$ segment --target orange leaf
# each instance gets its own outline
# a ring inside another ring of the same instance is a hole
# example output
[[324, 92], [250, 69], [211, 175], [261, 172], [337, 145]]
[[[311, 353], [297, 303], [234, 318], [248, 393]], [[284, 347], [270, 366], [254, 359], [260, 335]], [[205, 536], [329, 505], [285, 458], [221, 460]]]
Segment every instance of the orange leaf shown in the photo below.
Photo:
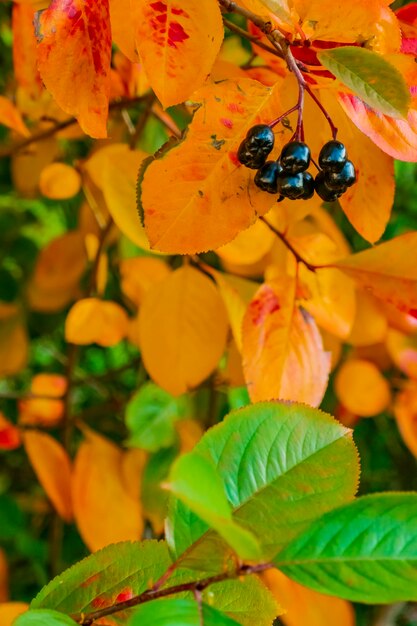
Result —
[[[282, 108], [279, 99], [280, 84], [276, 84], [272, 89], [249, 79], [239, 79], [206, 86], [194, 94], [193, 100], [201, 106], [196, 112], [183, 142], [162, 153], [148, 165], [143, 177], [140, 200], [144, 211], [145, 227], [152, 248], [171, 253], [194, 253], [216, 248], [231, 241], [238, 233], [252, 224], [257, 215], [265, 213], [273, 205], [273, 198], [255, 186], [253, 172], [240, 165], [236, 157], [238, 147], [249, 128], [255, 124], [272, 120]], [[276, 150], [286, 138], [279, 134], [276, 138]]]
[[1, 321], [0, 326], [0, 377], [13, 375], [21, 371], [26, 365], [28, 354], [28, 338], [26, 329], [18, 317], [14, 317]]
[[251, 265], [256, 263], [262, 259], [271, 249], [275, 241], [275, 236], [273, 232], [267, 228], [263, 221], [257, 220], [252, 226], [238, 234], [234, 240], [224, 246], [217, 249], [216, 252], [222, 260], [228, 263], [242, 265]]
[[79, 345], [88, 345], [94, 343], [107, 347], [115, 345], [121, 341], [127, 334], [128, 322], [128, 318], [125, 311], [121, 306], [114, 302], [106, 301], [95, 298], [87, 298], [77, 301], [70, 310], [67, 317], [65, 327], [65, 336], [67, 341]]
[[358, 176], [357, 182], [341, 197], [339, 201], [343, 210], [354, 227], [368, 242], [375, 242], [380, 238], [384, 231], [391, 213], [395, 188], [393, 159], [382, 151], [369, 139], [362, 134], [354, 125], [341, 109], [332, 93], [321, 90], [321, 100], [338, 129], [338, 139], [346, 145], [350, 160], [354, 163]]
[[36, 39], [34, 29], [34, 6], [30, 3], [21, 2], [23, 3], [13, 3], [12, 14], [13, 48], [13, 59], [14, 71], [17, 83], [21, 87], [33, 98], [38, 98], [42, 90], [42, 82], [36, 64]]
[[404, 390], [399, 393], [396, 398], [394, 404], [394, 412], [401, 435], [405, 443], [413, 455], [417, 457], [417, 381], [410, 381], [407, 385]]
[[369, 361], [357, 359], [351, 359], [342, 364], [337, 373], [335, 379], [335, 391], [339, 400], [348, 410], [357, 415], [364, 417], [368, 417], [376, 415], [380, 413], [388, 407], [391, 399], [390, 389], [387, 381], [382, 375], [377, 367]]
[[332, 623], [338, 626], [355, 626], [355, 615], [352, 605], [346, 601], [335, 597], [322, 594], [305, 587], [288, 578], [278, 570], [271, 569], [261, 575], [263, 581], [286, 612], [279, 619], [287, 626], [322, 626], [328, 622], [330, 615]]
[[123, 292], [136, 306], [140, 305], [146, 293], [151, 287], [167, 277], [171, 272], [169, 266], [161, 260], [150, 257], [135, 257], [122, 260], [120, 264], [121, 286]]
[[[183, 102], [198, 88], [204, 83], [211, 69], [222, 42], [224, 33], [221, 15], [218, 3], [214, 0], [156, 0], [152, 2], [148, 0], [136, 0], [132, 4], [132, 15], [134, 24], [136, 44], [139, 54], [152, 87], [164, 108]], [[154, 71], [156, 65], [159, 71]]]
[[109, 0], [110, 19], [111, 25], [112, 38], [114, 42], [123, 53], [132, 63], [136, 63], [138, 59], [135, 48], [135, 39], [134, 24], [131, 18], [131, 0]]
[[183, 266], [157, 284], [146, 293], [139, 313], [140, 342], [144, 364], [148, 372], [155, 382], [173, 395], [179, 395], [197, 386], [214, 370], [225, 348], [228, 326], [226, 313], [222, 300], [214, 283], [201, 272], [189, 266]]
[[408, 376], [417, 380], [417, 335], [410, 336], [393, 329], [389, 329], [387, 337], [386, 346], [389, 354], [397, 367]]
[[52, 0], [49, 8], [42, 12], [39, 19], [38, 67], [44, 83], [62, 109], [66, 112], [77, 117], [79, 124], [85, 133], [97, 138], [107, 137], [106, 127], [110, 84], [111, 36], [108, 0]]
[[21, 437], [19, 429], [6, 418], [2, 412], [0, 412], [0, 449], [7, 450], [12, 450], [18, 448], [21, 444]]
[[78, 172], [72, 167], [64, 163], [52, 163], [42, 170], [39, 183], [41, 193], [46, 197], [52, 199], [62, 199], [71, 198], [79, 192], [81, 185], [81, 178]]
[[183, 420], [179, 420], [175, 422], [175, 428], [179, 436], [180, 442], [180, 454], [190, 452], [198, 442], [204, 434], [204, 430], [200, 422], [194, 419], [185, 419]]
[[4, 125], [13, 130], [26, 137], [30, 135], [29, 131], [22, 119], [20, 113], [13, 103], [5, 97], [0, 95], [0, 124]]
[[247, 386], [252, 401], [279, 399], [303, 402], [318, 407], [324, 395], [330, 371], [330, 355], [324, 352], [321, 336], [313, 319], [308, 313], [295, 307], [295, 279], [282, 278], [260, 287], [248, 308], [243, 323], [243, 367]]
[[66, 522], [70, 522], [73, 516], [71, 496], [71, 463], [67, 453], [59, 443], [49, 435], [35, 431], [26, 431], [23, 435], [23, 442], [31, 464], [37, 476], [39, 481], [56, 510], [59, 514]]
[[[64, 409], [63, 401], [59, 399], [55, 400], [40, 398], [28, 399], [19, 401], [19, 423], [27, 425], [53, 426], [59, 423], [62, 417]], [[45, 396], [60, 398], [65, 394], [67, 387], [67, 380], [62, 376], [54, 374], [38, 374], [33, 377], [31, 384], [31, 391], [34, 395]]]
[[368, 346], [382, 342], [386, 337], [388, 326], [386, 317], [381, 309], [380, 303], [371, 295], [363, 291], [358, 291], [356, 302], [357, 302], [355, 319], [349, 335], [346, 340], [349, 344], [356, 346]]
[[20, 615], [25, 612], [29, 609], [29, 605], [27, 603], [19, 602], [8, 602], [0, 605], [0, 623], [4, 626], [12, 626], [16, 618]]
[[139, 540], [143, 530], [141, 508], [138, 497], [133, 497], [130, 491], [125, 487], [125, 475], [122, 470], [124, 455], [122, 450], [109, 440], [90, 430], [85, 430], [86, 439], [80, 446], [75, 459], [72, 487], [75, 520], [79, 531], [84, 541], [90, 550], [95, 551], [111, 543], [127, 540]]
[[358, 285], [378, 298], [396, 306], [400, 310], [417, 317], [417, 265], [415, 261], [415, 252], [417, 248], [417, 232], [410, 232], [367, 250], [350, 256], [333, 264], [354, 279]]

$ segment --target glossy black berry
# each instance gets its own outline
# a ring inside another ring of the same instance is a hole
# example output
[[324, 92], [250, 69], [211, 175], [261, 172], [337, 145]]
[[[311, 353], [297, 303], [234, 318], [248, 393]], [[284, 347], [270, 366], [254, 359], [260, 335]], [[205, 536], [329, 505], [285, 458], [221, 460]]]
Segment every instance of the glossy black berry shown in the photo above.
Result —
[[280, 158], [280, 162], [283, 168], [287, 173], [294, 174], [307, 170], [309, 166], [311, 157], [310, 150], [306, 144], [298, 141], [291, 141], [283, 147]]
[[275, 161], [267, 161], [263, 167], [259, 169], [255, 176], [254, 183], [261, 189], [267, 192], [274, 194], [278, 193], [278, 176], [282, 169], [280, 165]]
[[351, 161], [347, 160], [344, 165], [340, 172], [328, 172], [326, 177], [328, 186], [333, 189], [341, 188], [345, 189], [353, 185], [356, 181], [356, 174], [354, 165]]
[[247, 133], [246, 137], [241, 143], [238, 150], [237, 155], [239, 161], [246, 166], [252, 169], [259, 169], [265, 162], [267, 157], [273, 148], [275, 138], [272, 130], [268, 125], [260, 124], [252, 127]]
[[267, 157], [262, 151], [252, 151], [246, 146], [245, 141], [240, 144], [237, 154], [237, 157], [240, 163], [251, 169], [258, 169], [264, 165]]
[[305, 192], [304, 182], [304, 178], [303, 173], [289, 174], [283, 172], [278, 178], [278, 190], [281, 195], [285, 197], [293, 200], [302, 198]]
[[315, 188], [315, 184], [313, 176], [308, 172], [304, 172], [302, 173], [303, 179], [303, 184], [304, 192], [300, 197], [300, 199], [306, 200], [311, 198], [314, 194]]
[[324, 171], [338, 172], [342, 169], [346, 162], [347, 158], [347, 153], [344, 144], [335, 140], [333, 140], [326, 143], [322, 148], [319, 155], [319, 165]]
[[327, 177], [325, 172], [322, 171], [318, 173], [315, 179], [315, 189], [317, 193], [321, 199], [327, 202], [332, 202], [338, 199], [342, 194], [345, 190], [345, 188], [337, 190], [332, 189], [328, 186]]

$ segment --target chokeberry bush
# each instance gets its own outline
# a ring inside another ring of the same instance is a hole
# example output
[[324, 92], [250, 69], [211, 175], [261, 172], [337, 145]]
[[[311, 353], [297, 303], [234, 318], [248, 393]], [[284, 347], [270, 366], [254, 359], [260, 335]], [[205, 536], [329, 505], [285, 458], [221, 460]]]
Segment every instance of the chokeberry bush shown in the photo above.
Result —
[[417, 3], [389, 5], [385, 0], [235, 0], [17, 0], [1, 3], [0, 197], [0, 626], [228, 626], [413, 626], [417, 613], [417, 113]]

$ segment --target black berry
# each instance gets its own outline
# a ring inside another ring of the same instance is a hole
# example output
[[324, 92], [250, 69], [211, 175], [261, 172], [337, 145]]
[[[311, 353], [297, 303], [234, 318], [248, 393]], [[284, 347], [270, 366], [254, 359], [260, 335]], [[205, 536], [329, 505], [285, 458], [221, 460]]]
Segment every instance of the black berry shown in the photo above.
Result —
[[326, 143], [322, 148], [319, 155], [319, 166], [324, 170], [335, 172], [341, 171], [347, 160], [347, 153], [344, 144], [335, 140], [333, 140]]
[[310, 150], [306, 144], [298, 141], [291, 141], [283, 147], [280, 158], [280, 162], [283, 168], [287, 173], [294, 174], [305, 171], [309, 167], [311, 154], [310, 155]]
[[240, 162], [248, 167], [252, 169], [259, 169], [265, 162], [267, 157], [273, 148], [275, 138], [273, 132], [269, 126], [264, 124], [252, 126], [247, 133], [246, 137], [240, 144], [237, 155]]
[[301, 172], [294, 174], [288, 174], [284, 172], [278, 177], [278, 190], [281, 195], [285, 197], [293, 200], [297, 199], [301, 199], [305, 193], [305, 189], [304, 176]]
[[332, 189], [343, 188], [344, 186], [344, 190], [348, 187], [352, 186], [356, 181], [356, 174], [354, 165], [351, 161], [347, 160], [344, 165], [342, 169], [338, 172], [328, 172], [326, 177], [328, 186]]
[[337, 190], [332, 189], [328, 186], [326, 172], [320, 171], [316, 177], [315, 182], [315, 189], [317, 193], [321, 199], [327, 202], [332, 202], [338, 199], [342, 194], [345, 190], [345, 188]]
[[237, 157], [240, 163], [251, 169], [258, 169], [264, 165], [267, 157], [262, 151], [257, 152], [251, 151], [244, 140], [239, 147], [237, 154]]
[[274, 194], [278, 193], [278, 176], [282, 169], [280, 165], [275, 161], [267, 161], [263, 167], [259, 169], [255, 176], [254, 183], [261, 189], [270, 193]]
[[303, 185], [304, 191], [303, 195], [300, 196], [300, 199], [306, 200], [311, 198], [314, 195], [315, 185], [313, 176], [308, 172], [304, 172], [302, 173], [303, 179]]

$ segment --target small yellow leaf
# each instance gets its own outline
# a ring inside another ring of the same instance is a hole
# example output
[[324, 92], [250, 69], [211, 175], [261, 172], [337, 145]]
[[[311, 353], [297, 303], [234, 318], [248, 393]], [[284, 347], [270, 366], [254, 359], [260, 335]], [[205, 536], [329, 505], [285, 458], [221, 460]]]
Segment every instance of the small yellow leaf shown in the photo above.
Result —
[[201, 272], [189, 266], [183, 266], [146, 292], [139, 314], [140, 334], [140, 342], [144, 364], [151, 377], [163, 388], [174, 395], [179, 395], [199, 385], [215, 368], [225, 348], [228, 326], [226, 313], [222, 300], [214, 283]]
[[133, 497], [132, 490], [133, 484], [126, 485], [131, 470], [125, 467], [123, 472], [124, 452], [112, 442], [100, 435], [89, 430], [85, 430], [86, 439], [80, 446], [75, 459], [72, 487], [75, 520], [79, 531], [84, 541], [91, 551], [96, 551], [111, 543], [128, 540], [139, 540], [143, 530], [143, 524], [141, 508], [138, 494]]
[[65, 336], [67, 341], [79, 345], [88, 345], [94, 343], [107, 347], [112, 346], [120, 342], [127, 334], [128, 322], [128, 318], [125, 311], [121, 306], [114, 302], [106, 301], [95, 298], [88, 298], [77, 301], [70, 310], [67, 317], [65, 327]]
[[29, 349], [27, 332], [19, 317], [13, 317], [0, 322], [0, 377], [9, 376], [13, 375], [21, 371], [26, 365]]
[[12, 102], [5, 97], [0, 95], [0, 124], [4, 125], [13, 130], [26, 137], [30, 136], [30, 132], [24, 123], [21, 116], [19, 111]]
[[70, 198], [77, 194], [81, 187], [81, 178], [76, 169], [64, 163], [52, 163], [43, 169], [40, 178], [39, 186], [42, 194], [46, 197], [52, 199], [63, 199]]
[[67, 453], [59, 443], [49, 435], [40, 432], [32, 431], [26, 431], [23, 435], [23, 440], [25, 448], [32, 466], [41, 484], [52, 503], [59, 514], [65, 521], [70, 522], [73, 516], [71, 494], [71, 463]]
[[342, 364], [337, 373], [335, 379], [335, 392], [340, 402], [350, 411], [358, 416], [367, 417], [375, 416], [383, 411], [389, 406], [391, 399], [391, 395], [390, 388], [387, 381], [382, 375], [377, 367], [372, 363], [368, 361], [359, 359], [350, 359]]
[[167, 277], [171, 271], [168, 265], [161, 260], [150, 257], [132, 257], [134, 258], [125, 259], [120, 262], [121, 286], [123, 292], [136, 306], [140, 305], [146, 293], [151, 287]]
[[[19, 402], [19, 423], [26, 425], [55, 426], [59, 423], [63, 415], [64, 409], [64, 404], [61, 399], [65, 394], [67, 387], [67, 378], [54, 374], [38, 374], [33, 377], [30, 389], [32, 394], [40, 396], [49, 396], [45, 398], [24, 399]], [[57, 401], [49, 398], [57, 397]]]

